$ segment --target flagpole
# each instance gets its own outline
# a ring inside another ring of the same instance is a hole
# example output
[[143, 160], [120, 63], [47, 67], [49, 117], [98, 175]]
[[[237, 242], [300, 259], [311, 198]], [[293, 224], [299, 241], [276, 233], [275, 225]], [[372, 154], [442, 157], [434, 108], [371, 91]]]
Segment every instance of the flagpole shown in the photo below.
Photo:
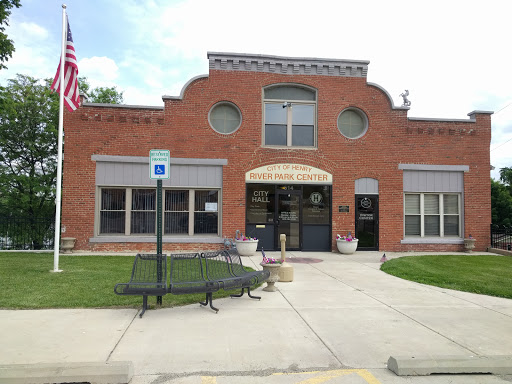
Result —
[[64, 74], [66, 49], [67, 33], [66, 10], [66, 5], [62, 3], [62, 42], [61, 49], [60, 72], [59, 113], [58, 145], [57, 169], [56, 204], [55, 227], [54, 250], [54, 267], [53, 272], [63, 272], [59, 268], [60, 229], [61, 219], [61, 204], [62, 170], [63, 125], [64, 108]]

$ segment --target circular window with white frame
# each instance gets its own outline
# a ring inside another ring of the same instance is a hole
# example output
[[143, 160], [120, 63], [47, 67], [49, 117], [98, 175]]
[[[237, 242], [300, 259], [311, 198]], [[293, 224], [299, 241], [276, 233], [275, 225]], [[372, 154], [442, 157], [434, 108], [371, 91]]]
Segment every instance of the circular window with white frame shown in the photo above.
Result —
[[218, 133], [227, 135], [232, 133], [236, 131], [240, 126], [242, 121], [242, 117], [241, 113], [239, 109], [235, 104], [226, 101], [222, 101], [215, 104], [210, 110], [208, 117], [209, 123], [212, 128]]
[[350, 107], [345, 109], [339, 114], [337, 123], [340, 133], [344, 136], [350, 139], [356, 139], [361, 137], [367, 132], [368, 126], [368, 119], [365, 113], [361, 109]]

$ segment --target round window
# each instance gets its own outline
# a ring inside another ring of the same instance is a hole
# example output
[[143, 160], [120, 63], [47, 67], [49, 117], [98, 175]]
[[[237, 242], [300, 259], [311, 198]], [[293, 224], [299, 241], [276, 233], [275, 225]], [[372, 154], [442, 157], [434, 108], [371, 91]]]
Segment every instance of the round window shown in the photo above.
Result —
[[208, 116], [209, 122], [212, 128], [217, 132], [223, 134], [229, 134], [234, 132], [240, 127], [241, 123], [241, 113], [237, 106], [232, 103], [228, 102], [221, 102], [214, 105], [211, 109]]
[[348, 108], [341, 112], [338, 118], [338, 128], [341, 133], [346, 137], [351, 139], [355, 139], [363, 136], [366, 132], [368, 128], [368, 120], [366, 114], [362, 111], [358, 109], [354, 108]]

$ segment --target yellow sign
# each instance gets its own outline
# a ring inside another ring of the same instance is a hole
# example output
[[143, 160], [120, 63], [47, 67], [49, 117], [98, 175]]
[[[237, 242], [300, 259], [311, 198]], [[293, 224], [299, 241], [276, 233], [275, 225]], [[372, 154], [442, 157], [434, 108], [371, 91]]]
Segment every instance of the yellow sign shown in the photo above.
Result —
[[284, 163], [282, 164], [273, 164], [260, 167], [246, 172], [245, 180], [249, 183], [267, 183], [306, 184], [332, 184], [332, 174], [317, 168], [301, 164], [289, 163]]

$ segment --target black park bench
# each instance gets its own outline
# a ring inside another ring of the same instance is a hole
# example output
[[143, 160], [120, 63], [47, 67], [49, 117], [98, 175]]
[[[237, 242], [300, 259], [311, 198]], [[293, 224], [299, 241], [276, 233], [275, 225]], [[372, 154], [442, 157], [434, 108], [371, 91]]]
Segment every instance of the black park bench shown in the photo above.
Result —
[[[213, 306], [213, 293], [221, 289], [228, 290], [241, 289], [240, 294], [234, 294], [230, 297], [242, 297], [246, 289], [249, 297], [258, 299], [262, 297], [251, 295], [250, 288], [266, 280], [269, 275], [269, 271], [250, 271], [246, 270], [239, 255], [236, 250], [224, 250], [211, 252], [174, 254], [170, 256], [151, 254], [138, 254], [135, 259], [129, 283], [118, 283], [114, 288], [114, 292], [119, 295], [141, 295], [143, 299], [143, 307], [140, 316], [141, 318], [147, 309], [147, 296], [162, 296], [168, 293], [179, 295], [183, 294], [202, 293], [206, 294], [205, 302], [199, 302], [204, 306], [209, 305], [216, 313], [218, 309]], [[170, 271], [169, 278], [169, 283], [167, 286], [167, 266], [168, 262]]]

